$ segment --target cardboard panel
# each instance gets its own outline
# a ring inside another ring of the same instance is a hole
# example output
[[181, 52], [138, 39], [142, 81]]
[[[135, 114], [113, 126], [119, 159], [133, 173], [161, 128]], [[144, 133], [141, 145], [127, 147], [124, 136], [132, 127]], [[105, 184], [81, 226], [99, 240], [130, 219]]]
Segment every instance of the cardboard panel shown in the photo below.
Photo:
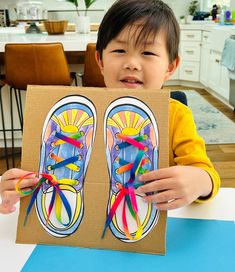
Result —
[[84, 214], [81, 223], [75, 233], [63, 238], [59, 237], [55, 237], [50, 234], [42, 227], [34, 208], [31, 212], [27, 223], [24, 227], [24, 221], [26, 212], [31, 196], [27, 197], [21, 199], [20, 211], [18, 223], [17, 238], [17, 243], [59, 244], [85, 247], [102, 248], [139, 252], [165, 254], [166, 212], [160, 212], [157, 224], [143, 239], [132, 243], [126, 243], [116, 238], [108, 228], [106, 231], [105, 237], [101, 240], [101, 235], [103, 230], [107, 214], [107, 205], [109, 197], [110, 183], [106, 156], [105, 152], [104, 133], [104, 119], [105, 111], [111, 103], [121, 97], [130, 97], [137, 98], [148, 106], [154, 115], [157, 122], [159, 133], [159, 168], [168, 167], [168, 93], [157, 90], [134, 90], [120, 89], [90, 88], [51, 86], [29, 86], [27, 90], [22, 155], [22, 169], [38, 172], [40, 159], [42, 131], [45, 119], [49, 111], [58, 101], [67, 96], [78, 95], [88, 98], [95, 105], [97, 116], [97, 124], [95, 138], [89, 163], [84, 183]]

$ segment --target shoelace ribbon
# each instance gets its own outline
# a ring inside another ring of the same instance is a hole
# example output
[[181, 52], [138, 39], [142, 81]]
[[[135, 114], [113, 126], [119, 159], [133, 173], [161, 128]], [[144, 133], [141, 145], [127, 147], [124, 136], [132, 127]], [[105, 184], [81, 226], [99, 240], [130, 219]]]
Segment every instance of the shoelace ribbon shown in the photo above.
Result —
[[[21, 195], [26, 196], [32, 194], [26, 213], [25, 219], [23, 224], [26, 225], [30, 212], [38, 194], [44, 182], [48, 184], [52, 187], [52, 195], [49, 206], [47, 212], [46, 225], [49, 223], [52, 210], [55, 204], [56, 219], [57, 217], [58, 222], [67, 227], [71, 223], [72, 217], [72, 212], [70, 204], [66, 197], [60, 188], [61, 185], [77, 185], [78, 181], [70, 179], [65, 179], [57, 180], [54, 174], [40, 173], [41, 178], [32, 190], [26, 191], [22, 191], [19, 187], [20, 183], [27, 177], [35, 173], [32, 172], [25, 175], [18, 180], [15, 187], [16, 191]], [[78, 160], [78, 156], [74, 156], [70, 158], [66, 159], [53, 155], [52, 157], [57, 163], [51, 166], [50, 167], [50, 171], [62, 167], [66, 167], [74, 169], [72, 170], [79, 168], [73, 163]], [[66, 142], [80, 148], [83, 146], [77, 139], [83, 136], [83, 133], [78, 133], [70, 137], [64, 135], [60, 133], [56, 132], [54, 136], [60, 140], [55, 141], [55, 145], [63, 144]], [[61, 213], [63, 205], [68, 217], [68, 223], [62, 222]]]
[[[140, 172], [141, 165], [145, 164], [148, 160], [143, 158], [144, 155], [147, 148], [139, 141], [143, 141], [147, 137], [145, 135], [134, 138], [135, 139], [119, 134], [115, 135], [124, 141], [120, 144], [118, 144], [118, 148], [121, 149], [127, 147], [131, 145], [139, 149], [136, 157], [134, 162], [130, 163], [120, 158], [118, 163], [121, 165], [125, 165], [119, 168], [119, 172], [120, 173], [130, 170], [130, 177], [128, 181], [123, 185], [119, 183], [117, 185], [118, 189], [120, 190], [114, 202], [111, 207], [108, 215], [106, 219], [105, 226], [102, 235], [102, 239], [104, 236], [107, 228], [110, 224], [122, 200], [124, 199], [122, 213], [122, 223], [124, 232], [126, 236], [129, 240], [138, 240], [141, 236], [143, 232], [143, 227], [141, 224], [138, 214], [138, 208], [136, 198], [134, 191], [135, 188], [134, 183], [136, 175]], [[129, 231], [127, 219], [126, 214], [126, 206], [127, 206], [132, 216], [135, 221], [137, 226], [137, 230], [134, 236]]]

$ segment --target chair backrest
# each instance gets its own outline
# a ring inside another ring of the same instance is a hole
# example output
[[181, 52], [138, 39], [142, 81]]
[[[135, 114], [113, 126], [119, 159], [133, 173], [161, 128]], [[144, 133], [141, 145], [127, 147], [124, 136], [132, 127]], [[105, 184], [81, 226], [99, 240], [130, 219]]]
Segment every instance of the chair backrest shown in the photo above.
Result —
[[185, 93], [181, 91], [171, 91], [170, 93], [170, 97], [176, 100], [177, 100], [187, 106], [188, 105], [187, 102], [187, 97]]
[[63, 48], [63, 45], [60, 43], [31, 43], [29, 44], [6, 44], [5, 49], [5, 70], [6, 82], [12, 87], [19, 89], [26, 90], [28, 84], [35, 85], [70, 85], [71, 83], [70, 74], [68, 65]]
[[[0, 88], [2, 88], [5, 84], [4, 80], [3, 79], [1, 74], [0, 77]], [[4, 79], [5, 79], [5, 78], [4, 77]]]
[[85, 55], [84, 72], [82, 80], [82, 84], [83, 86], [92, 87], [105, 87], [104, 79], [102, 73], [101, 75], [100, 69], [97, 63], [95, 58], [96, 44], [94, 43], [89, 43], [87, 46], [87, 47]]

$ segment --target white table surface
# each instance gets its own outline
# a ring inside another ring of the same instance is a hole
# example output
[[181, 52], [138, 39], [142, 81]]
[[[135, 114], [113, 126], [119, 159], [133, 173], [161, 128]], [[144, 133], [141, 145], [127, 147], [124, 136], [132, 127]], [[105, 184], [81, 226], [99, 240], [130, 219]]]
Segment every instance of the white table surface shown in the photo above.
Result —
[[[0, 215], [0, 272], [4, 267], [4, 271], [17, 272], [21, 270], [27, 260], [34, 249], [36, 245], [29, 245], [15, 244], [16, 231], [17, 225], [18, 209], [15, 213], [8, 215]], [[186, 218], [207, 219], [234, 221], [235, 224], [235, 189], [229, 188], [221, 188], [217, 196], [213, 199], [203, 204], [198, 204], [194, 203], [186, 207], [178, 209], [171, 211], [169, 211], [168, 216], [171, 217]]]
[[81, 34], [74, 32], [67, 32], [63, 35], [49, 35], [45, 32], [37, 34], [26, 34], [24, 28], [21, 27], [17, 28], [0, 28], [0, 52], [5, 52], [5, 43], [41, 43], [62, 42], [65, 51], [86, 51], [87, 44], [92, 42], [96, 42], [97, 38], [97, 32], [91, 32], [88, 34]]

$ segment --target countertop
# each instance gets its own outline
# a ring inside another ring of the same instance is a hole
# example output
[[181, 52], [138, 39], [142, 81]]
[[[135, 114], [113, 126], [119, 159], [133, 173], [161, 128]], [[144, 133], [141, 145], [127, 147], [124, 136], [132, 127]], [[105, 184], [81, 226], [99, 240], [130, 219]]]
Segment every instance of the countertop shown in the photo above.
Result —
[[235, 25], [221, 25], [217, 23], [210, 22], [206, 22], [196, 21], [194, 23], [190, 24], [180, 24], [180, 29], [183, 30], [209, 30], [207, 31], [214, 30], [220, 30], [224, 31], [233, 32], [235, 33]]
[[65, 51], [86, 51], [86, 47], [88, 43], [92, 42], [96, 42], [97, 38], [97, 32], [92, 32], [88, 34], [81, 34], [74, 32], [67, 32], [63, 35], [49, 35], [45, 32], [38, 34], [26, 34], [24, 28], [20, 27], [9, 27], [5, 28], [0, 28], [0, 52], [4, 52], [5, 44], [8, 43], [41, 43], [62, 42]]
[[[0, 52], [4, 52], [4, 48], [6, 43], [40, 43], [59, 42], [63, 43], [64, 49], [66, 51], [85, 51], [87, 43], [92, 42], [96, 42], [97, 38], [97, 32], [92, 32], [89, 34], [79, 34], [75, 32], [67, 32], [63, 35], [49, 35], [45, 32], [38, 34], [25, 34], [25, 28], [21, 26], [22, 27], [10, 27], [0, 28]], [[212, 23], [204, 22], [205, 23], [198, 22], [190, 24], [180, 24], [180, 30], [200, 30], [217, 31], [221, 32], [226, 33], [227, 36], [235, 34], [235, 25], [229, 26], [223, 26], [216, 23]]]

